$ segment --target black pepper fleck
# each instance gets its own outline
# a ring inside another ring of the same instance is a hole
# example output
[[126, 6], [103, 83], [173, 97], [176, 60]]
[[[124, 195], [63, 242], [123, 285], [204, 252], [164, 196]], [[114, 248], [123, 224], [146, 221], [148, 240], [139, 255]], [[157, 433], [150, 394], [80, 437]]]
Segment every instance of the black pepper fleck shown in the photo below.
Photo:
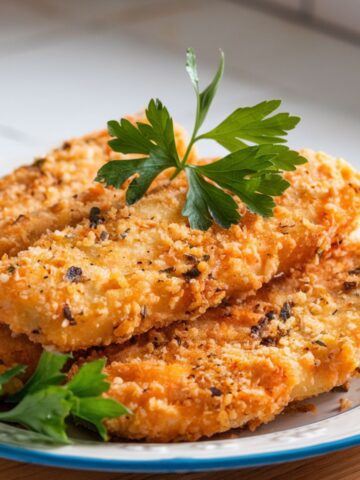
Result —
[[89, 214], [90, 226], [91, 228], [95, 228], [100, 224], [104, 223], [104, 217], [101, 216], [101, 212], [100, 208], [96, 207], [92, 207]]
[[73, 316], [69, 305], [65, 303], [63, 307], [63, 314], [65, 319], [68, 320], [70, 325], [76, 325], [76, 321]]
[[183, 273], [183, 275], [187, 281], [198, 277], [202, 274], [201, 273], [196, 265], [189, 270], [187, 272]]
[[280, 313], [280, 318], [284, 321], [288, 320], [291, 316], [291, 311], [292, 307], [291, 303], [287, 302], [285, 302], [282, 307]]
[[262, 332], [266, 327], [268, 323], [269, 319], [267, 316], [263, 316], [259, 321], [257, 325], [253, 325], [250, 330], [251, 336], [256, 337], [260, 336]]
[[119, 235], [120, 240], [121, 239], [125, 239], [128, 235], [130, 231], [130, 228], [128, 228], [123, 232]]
[[105, 231], [102, 231], [100, 235], [100, 240], [102, 241], [106, 241], [104, 240], [108, 239], [109, 235], [107, 231], [103, 230]]
[[275, 317], [275, 313], [274, 311], [270, 311], [266, 313], [265, 316], [269, 321], [274, 319]]
[[222, 396], [222, 391], [216, 387], [210, 387], [209, 389], [211, 393], [211, 396], [215, 397], [219, 397]]
[[81, 268], [80, 267], [72, 266], [70, 267], [69, 267], [65, 274], [64, 278], [70, 282], [71, 283], [77, 283], [81, 281], [83, 273]]

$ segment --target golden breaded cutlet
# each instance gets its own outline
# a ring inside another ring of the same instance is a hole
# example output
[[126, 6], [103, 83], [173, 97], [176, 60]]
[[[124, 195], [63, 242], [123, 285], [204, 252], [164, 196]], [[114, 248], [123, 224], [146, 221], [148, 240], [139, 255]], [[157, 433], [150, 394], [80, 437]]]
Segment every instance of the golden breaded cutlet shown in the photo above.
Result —
[[[123, 191], [106, 189], [101, 185], [92, 182], [99, 168], [111, 158], [129, 158], [111, 151], [108, 145], [109, 135], [105, 130], [64, 142], [61, 147], [53, 150], [45, 157], [36, 159], [33, 164], [19, 168], [10, 174], [0, 179], [0, 257], [5, 254], [13, 255], [32, 244], [46, 231], [60, 229], [70, 225], [74, 225], [84, 218], [89, 217], [92, 207], [101, 207], [104, 211], [112, 206], [123, 205]], [[7, 325], [0, 325], [0, 363], [7, 368], [19, 363], [28, 365], [25, 377], [32, 373], [42, 350], [40, 346], [29, 341], [26, 336], [13, 334]], [[186, 133], [181, 126], [175, 124], [175, 133], [176, 145], [180, 155], [184, 155]], [[127, 116], [130, 121], [144, 121], [144, 116]], [[195, 158], [194, 151], [191, 158]]]
[[193, 320], [225, 299], [240, 299], [256, 290], [278, 273], [287, 272], [293, 265], [300, 264], [327, 250], [332, 243], [340, 241], [357, 224], [360, 204], [359, 175], [345, 162], [320, 153], [303, 151], [310, 163], [300, 166], [296, 171], [285, 174], [292, 186], [281, 196], [277, 198], [273, 217], [266, 219], [250, 213], [240, 203], [239, 208], [243, 215], [241, 223], [226, 230], [213, 226], [206, 232], [191, 229], [181, 213], [184, 203], [187, 185], [185, 178], [180, 176], [169, 185], [155, 189], [133, 206], [101, 213], [93, 223], [87, 219], [79, 225], [43, 235], [41, 239], [16, 256], [2, 259], [0, 270], [0, 316], [15, 333], [25, 333], [34, 341], [65, 351], [124, 342], [133, 335], [180, 320]]
[[294, 270], [291, 276], [275, 280], [241, 305], [219, 307], [210, 311], [192, 323], [178, 322], [164, 329], [154, 329], [124, 345], [115, 345], [92, 353], [85, 360], [106, 356], [108, 363], [106, 370], [111, 387], [107, 395], [125, 404], [133, 411], [133, 415], [106, 421], [111, 436], [162, 442], [191, 441], [247, 425], [252, 430], [259, 425], [270, 421], [292, 401], [306, 398], [326, 392], [348, 380], [360, 363], [360, 242], [334, 250], [333, 254], [307, 266], [304, 271]]
[[[92, 184], [99, 168], [110, 159], [126, 159], [132, 155], [122, 155], [111, 151], [108, 145], [109, 136], [106, 130], [64, 142], [62, 147], [52, 150], [46, 157], [35, 160], [33, 164], [21, 167], [0, 180], [0, 257], [4, 254], [14, 255], [34, 242], [47, 230], [63, 229], [68, 225], [76, 225], [80, 220], [89, 215], [91, 208], [99, 206], [104, 210], [113, 205], [117, 206], [123, 203], [124, 197], [123, 190], [106, 190], [98, 184]], [[181, 127], [175, 124], [175, 140], [180, 156], [184, 154], [186, 133]], [[132, 121], [144, 121], [144, 116], [126, 118]]]

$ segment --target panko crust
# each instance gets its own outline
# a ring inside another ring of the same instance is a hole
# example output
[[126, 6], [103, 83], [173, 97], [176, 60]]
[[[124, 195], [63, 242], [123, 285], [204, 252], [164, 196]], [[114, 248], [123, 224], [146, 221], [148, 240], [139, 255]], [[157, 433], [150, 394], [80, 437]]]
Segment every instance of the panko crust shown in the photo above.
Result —
[[294, 270], [291, 275], [274, 280], [241, 305], [225, 306], [211, 310], [193, 323], [179, 322], [161, 330], [154, 329], [122, 346], [114, 345], [103, 350], [94, 350], [87, 359], [105, 356], [108, 362], [106, 370], [111, 386], [108, 395], [131, 408], [134, 415], [106, 421], [107, 426], [112, 436], [163, 442], [195, 440], [246, 425], [251, 429], [271, 420], [290, 402], [320, 394], [346, 382], [360, 364], [360, 243], [352, 243], [337, 249], [317, 263], [307, 265], [304, 271]]
[[[292, 185], [277, 201], [273, 218], [266, 219], [250, 213], [240, 204], [240, 210], [243, 215], [241, 223], [226, 230], [214, 226], [205, 232], [190, 229], [185, 218], [181, 214], [186, 192], [186, 180], [181, 176], [169, 185], [157, 187], [132, 207], [114, 208], [101, 213], [100, 220], [95, 226], [87, 219], [75, 227], [70, 227], [44, 235], [28, 249], [13, 257], [3, 258], [0, 268], [0, 316], [17, 333], [26, 333], [32, 340], [65, 351], [123, 342], [133, 335], [180, 320], [193, 320], [225, 299], [230, 301], [239, 300], [258, 289], [278, 273], [287, 272], [293, 265], [300, 264], [325, 251], [334, 243], [339, 242], [358, 222], [360, 198], [359, 177], [347, 163], [318, 152], [302, 151], [310, 162], [285, 175]], [[67, 273], [71, 267], [79, 267], [83, 274], [75, 281], [69, 281]]]
[[108, 137], [105, 131], [84, 137], [73, 139], [63, 143], [61, 147], [54, 149], [44, 157], [36, 159], [33, 164], [20, 167], [10, 174], [0, 179], [0, 197], [1, 223], [14, 222], [22, 215], [27, 215], [31, 212], [51, 207], [61, 200], [71, 197], [75, 194], [81, 192], [87, 188], [94, 178], [98, 169], [110, 158], [107, 143]]
[[[10, 174], [0, 179], [0, 257], [4, 254], [15, 255], [39, 239], [42, 234], [47, 231], [61, 230], [69, 225], [75, 225], [88, 216], [92, 207], [100, 207], [103, 211], [113, 206], [117, 207], [124, 206], [124, 190], [108, 190], [93, 181], [99, 168], [111, 159], [125, 159], [133, 157], [113, 152], [108, 145], [110, 137], [105, 130], [64, 142], [62, 146], [51, 151], [45, 157], [36, 159], [33, 164], [19, 168]], [[186, 133], [180, 125], [174, 125], [176, 145], [180, 156], [184, 154], [186, 146]], [[126, 117], [132, 122], [145, 121], [144, 115]], [[192, 152], [193, 159], [196, 153]]]

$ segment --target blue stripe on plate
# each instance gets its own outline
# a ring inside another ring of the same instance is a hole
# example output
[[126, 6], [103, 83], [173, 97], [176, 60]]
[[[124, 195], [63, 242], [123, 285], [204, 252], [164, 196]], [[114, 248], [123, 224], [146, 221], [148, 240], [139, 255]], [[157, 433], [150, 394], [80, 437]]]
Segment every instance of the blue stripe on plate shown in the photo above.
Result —
[[34, 450], [6, 445], [0, 445], [0, 457], [18, 461], [56, 467], [103, 471], [125, 472], [160, 473], [193, 472], [200, 471], [231, 469], [267, 465], [302, 459], [328, 453], [355, 446], [360, 444], [360, 434], [347, 438], [318, 445], [276, 452], [218, 458], [198, 459], [183, 457], [159, 460], [140, 461], [87, 458], [79, 456], [66, 456], [39, 450]]

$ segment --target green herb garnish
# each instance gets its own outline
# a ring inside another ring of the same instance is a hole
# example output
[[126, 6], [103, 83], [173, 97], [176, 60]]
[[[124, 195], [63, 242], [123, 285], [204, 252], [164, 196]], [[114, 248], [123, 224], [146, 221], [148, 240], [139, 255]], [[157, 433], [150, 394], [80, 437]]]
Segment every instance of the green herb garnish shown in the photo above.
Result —
[[[145, 157], [131, 160], [111, 161], [104, 165], [98, 172], [96, 180], [120, 189], [126, 180], [134, 176], [126, 192], [126, 201], [129, 206], [139, 200], [146, 192], [155, 178], [163, 171], [172, 168], [173, 172], [171, 179], [175, 178], [180, 172], [185, 171], [188, 181], [188, 189], [186, 201], [182, 214], [188, 218], [190, 226], [195, 229], [207, 230], [214, 222], [224, 228], [240, 222], [240, 216], [237, 203], [232, 196], [240, 198], [250, 211], [266, 217], [272, 215], [275, 204], [273, 197], [280, 195], [289, 187], [289, 183], [281, 177], [283, 172], [295, 170], [296, 166], [307, 162], [298, 153], [281, 144], [286, 143], [287, 132], [295, 127], [301, 118], [285, 113], [272, 114], [282, 104], [280, 100], [265, 101], [251, 107], [238, 108], [216, 127], [205, 133], [198, 133], [208, 113], [224, 71], [224, 56], [222, 52], [218, 69], [211, 83], [204, 90], [200, 92], [195, 53], [192, 49], [188, 49], [186, 67], [195, 91], [197, 102], [195, 122], [191, 138], [183, 158], [179, 158], [176, 148], [173, 121], [166, 107], [158, 100], [151, 99], [146, 112], [147, 123], [138, 122], [134, 125], [124, 118], [119, 121], [108, 121], [108, 130], [112, 138], [109, 142], [110, 147], [117, 152], [144, 155]], [[210, 164], [201, 166], [188, 163], [190, 153], [194, 144], [203, 139], [214, 140], [228, 150], [230, 154], [221, 159]]]
[[25, 372], [26, 368], [26, 367], [22, 365], [18, 365], [0, 374], [0, 396], [3, 392], [3, 386], [7, 384], [10, 380], [20, 374]]
[[[10, 402], [17, 402], [16, 406], [7, 411], [0, 412], [0, 422], [7, 422], [21, 425], [38, 434], [36, 438], [40, 441], [47, 438], [50, 442], [66, 444], [71, 443], [66, 431], [66, 420], [70, 417], [84, 421], [94, 427], [98, 432], [103, 440], [107, 440], [107, 432], [103, 422], [105, 418], [112, 418], [131, 413], [128, 409], [113, 399], [105, 398], [100, 395], [109, 389], [110, 384], [105, 381], [106, 375], [102, 372], [105, 365], [105, 359], [100, 359], [84, 364], [68, 383], [64, 383], [67, 375], [62, 371], [70, 355], [43, 352], [39, 361], [36, 371], [20, 391], [6, 399]], [[0, 385], [5, 383], [16, 375], [24, 370], [24, 366], [20, 365], [0, 375]], [[0, 427], [0, 442], [3, 434], [6, 439], [6, 429], [3, 433]], [[12, 429], [9, 434], [16, 437], [16, 430]], [[7, 374], [7, 379], [3, 380]]]

